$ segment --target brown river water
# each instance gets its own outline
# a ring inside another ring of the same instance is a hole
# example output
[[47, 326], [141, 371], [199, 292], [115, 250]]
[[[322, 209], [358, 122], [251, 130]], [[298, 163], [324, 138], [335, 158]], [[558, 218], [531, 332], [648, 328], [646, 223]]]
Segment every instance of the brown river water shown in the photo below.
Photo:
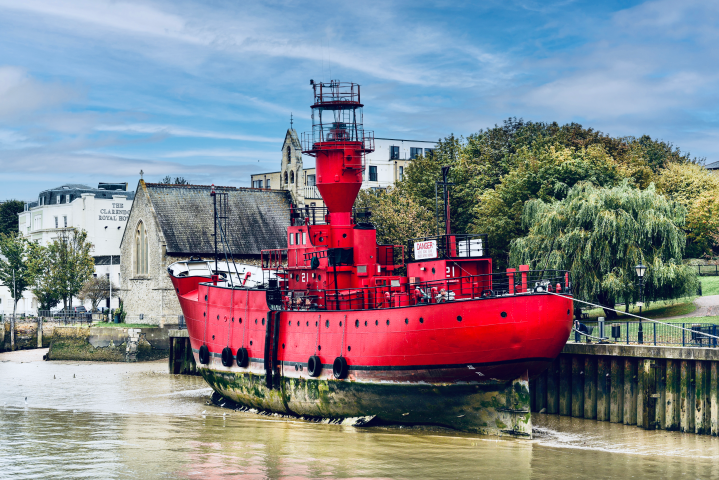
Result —
[[168, 375], [166, 362], [128, 364], [39, 361], [42, 351], [0, 354], [0, 479], [50, 478], [127, 479], [163, 478], [202, 479], [408, 478], [555, 479], [650, 479], [666, 478], [689, 479], [719, 478], [719, 438], [664, 432], [647, 432], [634, 427], [561, 417], [534, 415], [535, 436], [533, 440], [498, 439], [428, 427], [355, 427], [324, 424], [231, 411], [206, 404], [211, 391], [200, 377]]

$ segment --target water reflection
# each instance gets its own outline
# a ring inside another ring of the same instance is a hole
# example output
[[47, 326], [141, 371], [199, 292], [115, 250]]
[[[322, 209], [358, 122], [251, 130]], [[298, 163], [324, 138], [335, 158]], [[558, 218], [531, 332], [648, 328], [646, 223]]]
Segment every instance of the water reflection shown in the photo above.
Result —
[[530, 441], [496, 439], [431, 428], [360, 428], [320, 424], [227, 411], [205, 404], [210, 391], [200, 378], [166, 375], [166, 364], [93, 364], [33, 362], [29, 363], [0, 363], [0, 478], [244, 478], [453, 478], [523, 479], [594, 478], [719, 478], [719, 438], [663, 432], [646, 432], [633, 427], [561, 417], [535, 416], [538, 438]]

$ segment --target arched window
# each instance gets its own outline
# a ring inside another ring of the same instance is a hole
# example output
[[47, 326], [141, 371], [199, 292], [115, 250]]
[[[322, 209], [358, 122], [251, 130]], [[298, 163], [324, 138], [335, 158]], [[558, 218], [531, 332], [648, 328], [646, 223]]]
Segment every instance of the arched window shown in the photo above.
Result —
[[291, 163], [291, 150], [289, 146], [288, 145], [286, 149], [287, 157], [287, 163]]
[[135, 246], [136, 274], [141, 275], [148, 273], [148, 240], [143, 221], [138, 223], [136, 233]]
[[284, 183], [287, 184], [288, 184], [288, 174], [285, 170], [284, 177]]
[[294, 184], [295, 174], [294, 176], [294, 171], [291, 171], [290, 174], [290, 183]]

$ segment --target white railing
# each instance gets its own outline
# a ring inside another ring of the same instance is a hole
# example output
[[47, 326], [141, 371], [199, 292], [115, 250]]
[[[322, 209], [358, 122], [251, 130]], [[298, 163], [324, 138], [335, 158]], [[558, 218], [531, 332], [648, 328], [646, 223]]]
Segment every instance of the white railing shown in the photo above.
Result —
[[305, 187], [301, 187], [301, 192], [302, 196], [306, 199], [321, 199], [321, 196], [317, 187], [318, 186], [303, 186]]

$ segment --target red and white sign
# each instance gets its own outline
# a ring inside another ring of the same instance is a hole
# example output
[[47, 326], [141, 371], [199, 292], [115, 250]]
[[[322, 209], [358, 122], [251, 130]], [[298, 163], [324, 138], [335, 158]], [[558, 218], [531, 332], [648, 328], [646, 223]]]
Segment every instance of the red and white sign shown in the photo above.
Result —
[[428, 259], [433, 258], [437, 258], [437, 240], [429, 240], [431, 241], [415, 242], [414, 245], [414, 256], [415, 260]]

